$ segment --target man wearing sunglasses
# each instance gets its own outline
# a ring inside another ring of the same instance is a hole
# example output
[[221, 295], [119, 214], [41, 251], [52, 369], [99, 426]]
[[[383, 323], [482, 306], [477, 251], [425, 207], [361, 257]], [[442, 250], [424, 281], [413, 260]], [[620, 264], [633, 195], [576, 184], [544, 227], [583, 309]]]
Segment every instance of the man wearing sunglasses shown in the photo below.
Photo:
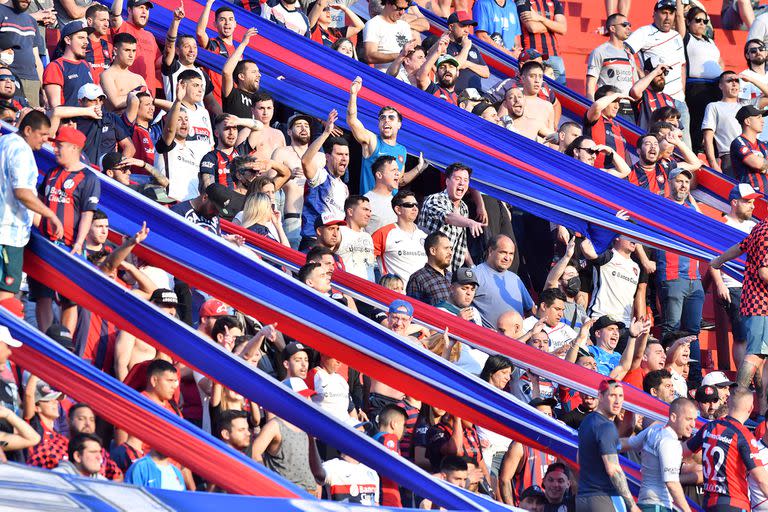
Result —
[[653, 112], [663, 107], [670, 107], [675, 108], [676, 104], [675, 99], [664, 92], [666, 85], [666, 79], [669, 73], [669, 67], [661, 63], [656, 57], [645, 59], [643, 67], [646, 76], [635, 82], [628, 93], [634, 102], [635, 118], [638, 126], [647, 131], [652, 123], [651, 119]]
[[382, 13], [374, 17], [366, 23], [363, 32], [364, 49], [367, 62], [385, 73], [389, 65], [399, 54], [402, 48], [413, 38], [410, 25], [403, 18], [410, 5], [408, 0], [384, 0]]
[[392, 200], [392, 206], [398, 221], [380, 228], [373, 233], [374, 252], [382, 275], [391, 273], [400, 277], [405, 284], [413, 273], [422, 268], [428, 262], [424, 246], [427, 233], [421, 230], [415, 223], [419, 212], [419, 204], [412, 192], [408, 191], [400, 191]]
[[[751, 104], [760, 108], [759, 102], [768, 102], [768, 99], [757, 86], [750, 82], [743, 79], [748, 77], [754, 82], [758, 82], [764, 84], [768, 84], [768, 70], [766, 70], [766, 64], [768, 61], [768, 50], [762, 40], [758, 39], [750, 39], [745, 43], [744, 54], [748, 67], [740, 73], [741, 81], [739, 95], [739, 101], [742, 105]], [[764, 129], [759, 135], [759, 138], [764, 141], [768, 140], [768, 130]]]
[[[625, 16], [619, 13], [609, 15], [605, 25], [605, 29], [609, 36], [609, 41], [595, 48], [589, 55], [586, 79], [586, 91], [588, 98], [593, 99], [597, 88], [606, 85], [614, 86], [623, 94], [628, 94], [633, 84], [638, 78], [638, 74], [634, 60], [629, 55], [624, 47], [624, 42], [629, 36], [631, 32], [631, 24]], [[623, 117], [629, 121], [635, 122], [630, 101], [622, 101], [619, 116]]]

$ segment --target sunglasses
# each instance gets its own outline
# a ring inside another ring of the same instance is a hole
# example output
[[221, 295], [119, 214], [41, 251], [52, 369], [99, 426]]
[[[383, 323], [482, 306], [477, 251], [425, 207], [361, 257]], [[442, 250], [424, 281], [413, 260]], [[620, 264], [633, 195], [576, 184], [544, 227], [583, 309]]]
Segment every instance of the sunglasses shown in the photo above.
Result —
[[405, 208], [412, 208], [420, 206], [415, 202], [402, 202], [404, 203], [400, 203], [399, 206]]
[[621, 26], [625, 28], [629, 28], [632, 26], [631, 23], [632, 22], [626, 21], [625, 22], [613, 24], [612, 26]]
[[599, 152], [600, 154], [600, 150], [591, 148], [586, 148], [580, 147], [576, 149], [578, 149], [586, 152], [591, 155], [597, 155]]
[[709, 23], [709, 19], [707, 18], [695, 18], [691, 21], [693, 21], [693, 23], [702, 24], [707, 24]]
[[394, 121], [398, 119], [398, 116], [395, 114], [382, 114], [379, 116], [379, 120], [387, 120]]
[[740, 79], [736, 78], [725, 79], [725, 83], [729, 84], [734, 83], [738, 83]]
[[403, 12], [407, 10], [410, 6], [411, 5], [402, 6], [394, 5], [395, 9], [398, 11]]
[[0, 81], [6, 81], [13, 82], [14, 80], [14, 79], [12, 75], [0, 75]]
[[[766, 51], [766, 48], [764, 47], [752, 47], [751, 49], [750, 47], [747, 51], [748, 54], [755, 54]], [[1, 76], [0, 79], [2, 78]]]

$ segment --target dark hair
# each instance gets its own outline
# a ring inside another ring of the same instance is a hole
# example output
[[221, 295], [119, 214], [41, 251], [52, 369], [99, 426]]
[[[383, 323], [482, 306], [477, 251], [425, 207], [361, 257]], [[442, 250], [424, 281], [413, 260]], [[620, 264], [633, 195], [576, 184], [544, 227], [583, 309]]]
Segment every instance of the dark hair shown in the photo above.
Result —
[[725, 70], [719, 75], [718, 80], [719, 83], [725, 76], [732, 75], [737, 75], [737, 73], [731, 70]]
[[396, 157], [389, 155], [381, 155], [372, 163], [371, 169], [374, 175], [378, 172], [382, 170], [385, 165], [390, 162], [396, 162]]
[[259, 92], [255, 94], [253, 98], [253, 102], [254, 106], [258, 103], [260, 102], [267, 101], [272, 101], [274, 104], [274, 99], [272, 95], [269, 93], [265, 91], [259, 91]]
[[746, 42], [744, 46], [744, 52], [745, 60], [748, 67], [749, 65], [749, 60], [747, 56], [747, 48], [748, 48], [750, 44], [756, 44], [761, 46], [765, 49], [765, 44], [762, 39], [751, 39], [747, 41]]
[[179, 82], [197, 79], [204, 80], [200, 73], [196, 70], [192, 69], [188, 69], [183, 71], [178, 75], [177, 80]]
[[513, 363], [508, 357], [498, 354], [494, 354], [487, 359], [480, 374], [480, 379], [486, 382], [489, 382], [492, 375], [497, 372], [509, 368], [514, 368]]
[[[390, 106], [383, 106], [379, 111], [377, 115], [377, 120], [384, 112], [388, 111], [392, 111], [395, 112], [397, 116], [399, 121], [402, 122], [402, 116], [400, 112], [394, 107]], [[392, 0], [395, 1], [397, 0]]]
[[685, 16], [686, 20], [686, 24], [690, 24], [694, 19], [696, 15], [702, 13], [706, 15], [707, 14], [705, 10], [697, 6], [693, 5], [688, 11]]
[[98, 264], [110, 255], [110, 252], [103, 248], [98, 251], [91, 251], [87, 253], [86, 257], [87, 261], [93, 264]]
[[688, 331], [678, 330], [676, 331], [672, 331], [663, 336], [661, 341], [662, 345], [665, 349], [669, 348], [674, 342], [681, 338], [694, 335], [695, 334]]
[[30, 110], [23, 118], [18, 127], [18, 133], [23, 135], [25, 127], [30, 127], [33, 131], [42, 129], [43, 128], [50, 128], [51, 122], [45, 113], [37, 110]]
[[113, 47], [117, 47], [118, 45], [127, 44], [137, 44], [137, 39], [132, 35], [126, 32], [123, 32], [118, 34], [114, 35], [113, 40]]
[[321, 260], [323, 256], [329, 255], [332, 256], [334, 255], [333, 251], [327, 247], [322, 245], [315, 245], [307, 252], [306, 256], [305, 263], [309, 263], [312, 262], [317, 263]]
[[67, 417], [69, 422], [71, 422], [76, 412], [80, 409], [87, 408], [92, 410], [92, 408], [86, 403], [82, 402], [78, 402], [70, 407], [69, 411], [67, 413]]
[[311, 274], [314, 270], [321, 267], [321, 264], [316, 262], [308, 262], [299, 269], [297, 273], [297, 278], [300, 282], [305, 283]]
[[534, 69], [538, 69], [544, 72], [544, 66], [539, 61], [529, 60], [522, 65], [519, 70], [520, 75], [526, 74], [530, 70]]
[[108, 217], [106, 213], [99, 209], [98, 209], [94, 211], [94, 212], [92, 220], [94, 221], [99, 220], [103, 220], [108, 219]]
[[224, 334], [228, 329], [237, 328], [241, 328], [241, 325], [236, 316], [230, 315], [225, 315], [218, 318], [215, 322], [211, 330], [211, 338], [215, 341], [219, 334]]
[[192, 39], [196, 44], [196, 37], [190, 34], [180, 34], [177, 39], [176, 42], [176, 46], [179, 47], [181, 46], [183, 40], [186, 39]]
[[334, 150], [334, 146], [338, 146], [349, 147], [349, 143], [347, 139], [343, 137], [331, 137], [323, 144], [325, 153], [330, 153]]
[[232, 12], [234, 15], [234, 12], [232, 8], [228, 6], [224, 6], [217, 8], [215, 11], [215, 18], [218, 18], [220, 14], [224, 13], [225, 12]]
[[440, 472], [445, 473], [455, 471], [466, 471], [468, 468], [466, 460], [463, 456], [451, 455], [447, 455], [441, 460], [439, 468]]
[[100, 447], [104, 448], [101, 438], [95, 434], [89, 433], [78, 433], [71, 438], [68, 445], [67, 452], [69, 460], [74, 463], [74, 453], [81, 453], [85, 448], [86, 442], [91, 441], [98, 443]]
[[596, 101], [610, 94], [621, 92], [617, 87], [610, 85], [606, 84], [598, 88], [595, 92], [594, 97], [595, 101]]
[[566, 476], [566, 477], [570, 478], [570, 471], [567, 465], [561, 462], [555, 462], [548, 465], [547, 469], [544, 475], [545, 479], [549, 473], [556, 471], [562, 471]]
[[217, 438], [222, 439], [221, 432], [224, 430], [231, 431], [234, 420], [242, 418], [247, 420], [248, 416], [247, 412], [240, 410], [225, 410], [220, 413], [217, 420], [214, 433]]
[[377, 419], [378, 426], [380, 427], [384, 425], [392, 420], [397, 416], [401, 416], [405, 420], [407, 420], [407, 412], [401, 407], [397, 405], [393, 404], [387, 404], [379, 411]]
[[656, 139], [657, 143], [659, 140], [658, 136], [653, 133], [648, 133], [641, 135], [638, 139], [636, 145], [637, 150], [638, 149], [642, 146], [643, 142], [646, 138], [652, 137]]
[[446, 179], [450, 178], [454, 173], [462, 170], [467, 172], [470, 178], [472, 174], [472, 169], [468, 166], [464, 164], [459, 162], [455, 162], [447, 166], [445, 171], [445, 175]]
[[338, 39], [332, 44], [331, 48], [334, 50], [338, 50], [338, 49], [344, 42], [348, 42], [352, 45], [354, 50], [354, 43], [348, 38], [343, 37]]
[[610, 27], [615, 24], [616, 19], [620, 17], [625, 16], [621, 13], [617, 12], [608, 16], [605, 23], [605, 30], [606, 34], [610, 34]]
[[430, 249], [437, 246], [439, 240], [444, 238], [449, 239], [450, 238], [441, 231], [434, 231], [428, 235], [425, 239], [424, 244], [425, 251], [428, 255]]
[[235, 67], [233, 71], [233, 80], [237, 83], [239, 83], [239, 74], [243, 72], [245, 66], [250, 63], [251, 64], [257, 65], [256, 62], [251, 59], [243, 59], [238, 62]]
[[402, 205], [407, 197], [416, 197], [414, 193], [409, 190], [400, 189], [395, 196], [391, 199], [392, 208]]
[[[648, 133], [656, 135], [657, 139], [661, 131], [665, 129], [669, 130], [673, 130], [677, 128], [672, 123], [664, 121], [659, 120], [652, 123], [649, 128]], [[679, 111], [673, 107], [661, 107], [655, 111], [652, 115], [652, 120], [655, 113], [666, 109], [671, 109], [679, 114]]]
[[578, 123], [573, 121], [566, 121], [562, 123], [558, 129], [559, 134], [560, 133], [564, 133], [567, 128], [571, 127], [575, 127], [582, 131], [583, 127]]
[[664, 379], [671, 379], [672, 375], [669, 370], [665, 369], [661, 369], [652, 371], [646, 374], [642, 382], [644, 391], [650, 394], [650, 390], [658, 388], [661, 384]]
[[571, 157], [575, 157], [575, 150], [581, 147], [581, 144], [586, 140], [594, 140], [590, 137], [582, 135], [573, 140], [567, 147], [564, 152], [565, 155]]
[[356, 206], [361, 202], [370, 202], [369, 198], [365, 196], [361, 195], [353, 194], [348, 197], [345, 201], [344, 206], [344, 211], [350, 208], [354, 208]]
[[94, 3], [88, 7], [85, 14], [85, 18], [94, 18], [97, 12], [105, 12], [109, 13], [109, 9], [105, 6], [98, 3]]
[[539, 294], [538, 301], [539, 305], [543, 304], [550, 308], [556, 300], [560, 300], [564, 302], [567, 300], [565, 293], [558, 288], [550, 288], [544, 290]]
[[176, 367], [171, 363], [165, 360], [161, 359], [158, 359], [151, 361], [147, 367], [146, 373], [148, 382], [153, 376], [162, 374], [168, 372], [176, 373], [177, 371]]
[[265, 185], [270, 183], [274, 185], [274, 179], [270, 177], [266, 176], [261, 176], [256, 178], [249, 183], [247, 195], [260, 192]]

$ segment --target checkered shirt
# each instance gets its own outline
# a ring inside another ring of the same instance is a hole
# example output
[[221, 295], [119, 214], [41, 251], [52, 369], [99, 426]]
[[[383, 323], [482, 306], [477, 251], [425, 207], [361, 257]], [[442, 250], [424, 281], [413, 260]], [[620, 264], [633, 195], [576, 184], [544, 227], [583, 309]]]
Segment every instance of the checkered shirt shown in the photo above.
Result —
[[48, 469], [53, 469], [59, 465], [60, 461], [68, 459], [68, 439], [64, 436], [56, 431], [50, 430], [43, 426], [43, 430], [40, 442], [28, 450], [27, 464], [33, 466]]
[[428, 234], [438, 230], [448, 236], [452, 244], [453, 254], [450, 270], [454, 272], [463, 264], [467, 247], [467, 241], [466, 228], [452, 225], [445, 223], [445, 217], [449, 214], [455, 212], [465, 217], [469, 217], [469, 211], [467, 205], [461, 200], [457, 212], [446, 191], [427, 196], [417, 219], [418, 226]]
[[428, 264], [412, 274], [406, 286], [406, 295], [420, 301], [434, 306], [448, 299], [450, 295], [450, 282], [451, 276], [450, 271], [443, 275]]
[[758, 273], [760, 268], [768, 266], [768, 219], [763, 219], [739, 245], [742, 251], [746, 253], [747, 260], [745, 268], [740, 310], [741, 316], [768, 316], [768, 285], [760, 278]]

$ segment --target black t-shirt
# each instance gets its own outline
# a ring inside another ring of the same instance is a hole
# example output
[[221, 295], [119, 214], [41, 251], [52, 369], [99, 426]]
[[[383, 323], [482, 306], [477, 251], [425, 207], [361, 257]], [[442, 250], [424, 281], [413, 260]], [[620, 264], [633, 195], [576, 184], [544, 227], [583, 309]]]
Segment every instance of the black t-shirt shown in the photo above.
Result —
[[222, 107], [225, 113], [244, 118], [253, 118], [252, 108], [255, 103], [255, 97], [258, 92], [250, 93], [241, 90], [234, 86], [229, 95], [222, 98]]
[[129, 133], [126, 129], [124, 124], [116, 114], [109, 112], [103, 112], [102, 119], [98, 120], [81, 117], [76, 118], [77, 129], [85, 134], [87, 142], [83, 151], [90, 162], [96, 165], [100, 164], [100, 157], [109, 152], [116, 151], [118, 142], [130, 137]]
[[191, 200], [187, 200], [174, 205], [171, 209], [173, 212], [183, 217], [187, 220], [214, 234], [219, 235], [221, 234], [219, 217], [215, 216], [211, 218], [204, 217], [198, 214], [192, 206]]
[[[455, 84], [455, 90], [462, 91], [468, 88], [475, 88], [478, 92], [482, 92], [481, 78], [478, 74], [471, 70], [465, 68], [461, 70]], [[486, 64], [480, 52], [476, 46], [472, 45], [469, 51], [467, 58], [468, 62], [479, 65], [486, 65]], [[446, 53], [454, 57], [460, 54], [462, 48], [457, 42], [449, 42]]]

